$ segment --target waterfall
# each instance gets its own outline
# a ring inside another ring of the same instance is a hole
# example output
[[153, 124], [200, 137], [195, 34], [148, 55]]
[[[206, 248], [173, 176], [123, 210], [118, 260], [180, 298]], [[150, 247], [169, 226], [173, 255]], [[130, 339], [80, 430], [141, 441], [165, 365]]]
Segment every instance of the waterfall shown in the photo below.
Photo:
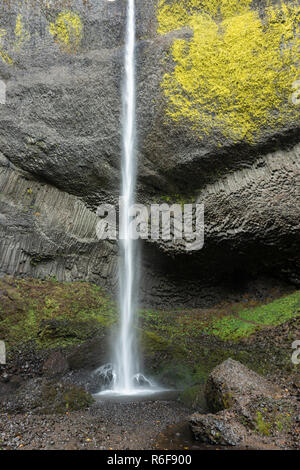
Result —
[[132, 238], [130, 232], [130, 208], [134, 202], [134, 195], [136, 183], [136, 151], [135, 147], [136, 127], [136, 94], [135, 71], [135, 0], [128, 0], [125, 54], [125, 79], [123, 89], [123, 130], [122, 163], [122, 186], [121, 190], [122, 202], [120, 210], [120, 261], [119, 272], [120, 294], [120, 327], [116, 350], [116, 373], [115, 390], [120, 392], [129, 393], [134, 389], [134, 377], [138, 372], [137, 367], [135, 337], [133, 333], [133, 324], [136, 314], [137, 305], [136, 298], [138, 290], [136, 271], [137, 251], [136, 242]]
[[137, 249], [137, 241], [132, 238], [130, 229], [131, 225], [131, 208], [134, 204], [134, 197], [136, 186], [137, 165], [136, 158], [136, 94], [135, 71], [135, 0], [128, 0], [125, 53], [125, 73], [123, 89], [123, 118], [122, 125], [123, 129], [122, 150], [122, 178], [120, 211], [119, 276], [119, 283], [120, 287], [119, 298], [120, 324], [114, 354], [113, 363], [102, 366], [95, 373], [100, 376], [106, 389], [99, 394], [131, 395], [146, 391], [151, 392], [155, 389], [150, 381], [143, 376], [139, 371], [138, 351], [136, 342], [135, 327], [135, 322], [137, 315], [137, 302], [139, 286], [138, 279], [138, 273], [139, 261]]

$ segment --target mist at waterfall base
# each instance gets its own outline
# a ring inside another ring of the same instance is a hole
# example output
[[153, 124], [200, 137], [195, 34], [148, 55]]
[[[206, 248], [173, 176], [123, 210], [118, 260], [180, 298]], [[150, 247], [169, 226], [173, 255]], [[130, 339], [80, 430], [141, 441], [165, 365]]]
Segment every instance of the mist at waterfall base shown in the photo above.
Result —
[[136, 156], [136, 88], [135, 65], [135, 0], [128, 0], [125, 53], [125, 76], [123, 88], [123, 129], [122, 152], [122, 182], [121, 193], [123, 202], [120, 215], [119, 272], [119, 297], [120, 325], [114, 350], [112, 363], [104, 365], [94, 372], [101, 378], [103, 386], [98, 395], [117, 396], [147, 395], [163, 391], [141, 373], [136, 334], [137, 309], [139, 285], [139, 269], [138, 242], [131, 237], [130, 230], [130, 208], [134, 203], [134, 197], [136, 186], [137, 167]]

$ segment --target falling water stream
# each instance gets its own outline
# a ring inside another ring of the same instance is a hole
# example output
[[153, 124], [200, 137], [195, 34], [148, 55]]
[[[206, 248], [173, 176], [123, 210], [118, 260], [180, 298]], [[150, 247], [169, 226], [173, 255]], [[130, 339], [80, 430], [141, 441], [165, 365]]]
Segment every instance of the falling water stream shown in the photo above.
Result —
[[135, 330], [135, 324], [137, 309], [137, 300], [139, 287], [137, 274], [139, 261], [138, 263], [137, 241], [132, 238], [130, 228], [131, 217], [130, 210], [134, 203], [134, 197], [136, 186], [137, 165], [136, 158], [136, 112], [135, 35], [135, 0], [128, 0], [127, 9], [126, 43], [125, 48], [125, 73], [123, 91], [123, 130], [122, 153], [122, 176], [120, 218], [120, 261], [119, 265], [120, 303], [120, 325], [114, 353], [113, 363], [103, 366], [96, 372], [105, 378], [106, 389], [100, 393], [124, 396], [151, 393], [158, 391], [151, 382], [140, 373], [140, 368]]
[[116, 352], [116, 377], [114, 389], [122, 394], [130, 394], [135, 390], [134, 378], [138, 372], [138, 365], [135, 340], [133, 332], [133, 324], [137, 307], [136, 300], [136, 294], [138, 290], [136, 271], [137, 251], [136, 242], [132, 238], [130, 231], [130, 208], [134, 202], [134, 195], [136, 183], [136, 151], [135, 147], [136, 125], [136, 95], [135, 72], [135, 0], [128, 0], [125, 57], [125, 80], [123, 92], [123, 145], [122, 168], [122, 187], [121, 191], [122, 203], [120, 210], [120, 262], [119, 271], [120, 293], [120, 328]]

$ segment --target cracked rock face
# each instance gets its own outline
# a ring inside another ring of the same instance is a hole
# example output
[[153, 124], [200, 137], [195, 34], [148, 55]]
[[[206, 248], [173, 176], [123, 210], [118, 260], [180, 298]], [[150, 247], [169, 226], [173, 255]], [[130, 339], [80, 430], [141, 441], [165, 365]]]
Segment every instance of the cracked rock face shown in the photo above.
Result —
[[184, 241], [152, 241], [151, 244], [159, 244], [161, 250], [170, 257], [178, 255], [189, 259], [191, 264], [203, 279], [211, 277], [216, 279], [239, 270], [241, 266], [248, 273], [262, 271], [271, 274], [273, 273], [289, 280], [296, 284], [300, 282], [299, 247], [300, 169], [300, 146], [296, 145], [291, 151], [279, 151], [262, 156], [246, 169], [236, 171], [203, 188], [196, 198], [197, 203], [204, 205], [205, 215], [205, 240], [203, 249], [193, 251], [186, 255]]
[[[126, 2], [122, 0], [111, 2], [91, 0], [73, 0], [67, 8], [63, 1], [22, 3], [12, 0], [0, 5], [0, 30], [5, 32], [0, 39], [0, 79], [6, 84], [6, 101], [0, 108], [0, 274], [26, 275], [43, 278], [54, 275], [60, 280], [91, 280], [114, 290], [116, 286], [117, 248], [113, 243], [98, 241], [95, 234], [96, 217], [95, 210], [99, 203], [115, 203], [119, 195], [120, 182], [121, 102]], [[260, 275], [279, 276], [290, 282], [299, 283], [299, 170], [300, 166], [299, 123], [295, 120], [279, 130], [266, 129], [255, 144], [244, 141], [233, 143], [224, 137], [221, 144], [214, 134], [200, 141], [189, 123], [181, 123], [179, 127], [166, 118], [166, 101], [161, 85], [165, 73], [174, 69], [168, 54], [176, 38], [188, 41], [194, 36], [189, 26], [160, 35], [158, 31], [156, 0], [142, 0], [137, 3], [137, 123], [139, 168], [138, 175], [138, 200], [146, 204], [179, 194], [181, 201], [202, 202], [205, 206], [205, 244], [203, 250], [187, 253], [180, 244], [158, 242], [144, 243], [144, 265], [142, 295], [146, 302], [196, 304], [203, 295], [211, 295], [210, 289], [217, 284], [219, 290], [223, 280], [242, 272], [250, 278]]]
[[78, 198], [47, 184], [41, 183], [12, 169], [0, 167], [0, 184], [1, 188], [0, 203], [1, 218], [0, 223], [0, 275], [7, 274], [17, 276], [27, 275], [44, 279], [52, 276], [61, 281], [86, 280], [106, 285], [108, 280], [111, 288], [115, 282], [117, 270], [116, 257], [116, 247], [107, 241], [100, 242], [97, 238], [96, 233], [97, 216], [84, 205]]

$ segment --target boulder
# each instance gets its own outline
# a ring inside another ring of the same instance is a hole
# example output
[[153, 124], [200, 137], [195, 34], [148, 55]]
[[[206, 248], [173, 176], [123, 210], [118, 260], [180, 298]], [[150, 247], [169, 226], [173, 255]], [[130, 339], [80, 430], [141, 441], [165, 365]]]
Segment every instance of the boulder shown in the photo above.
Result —
[[208, 379], [205, 392], [207, 403], [210, 411], [215, 412], [229, 408], [235, 405], [239, 405], [240, 407], [244, 407], [254, 399], [259, 398], [269, 398], [278, 399], [283, 396], [282, 390], [277, 386], [269, 382], [261, 376], [248, 368], [239, 362], [229, 358], [213, 370]]
[[44, 375], [51, 377], [57, 376], [58, 375], [62, 375], [67, 372], [68, 368], [69, 368], [67, 360], [60, 352], [53, 352], [48, 358], [43, 365], [43, 371]]
[[215, 445], [227, 445], [234, 446], [241, 445], [245, 438], [246, 430], [236, 419], [235, 414], [226, 409], [216, 415], [212, 414], [208, 414], [204, 415], [199, 413], [194, 413], [190, 418], [190, 423], [192, 431], [196, 440], [200, 440], [202, 442]]
[[105, 359], [109, 350], [107, 343], [107, 341], [104, 336], [102, 337], [97, 336], [97, 337], [87, 341], [80, 345], [75, 348], [67, 358], [69, 366], [71, 370], [79, 370], [81, 369], [94, 370], [107, 362]]
[[[208, 379], [205, 391], [206, 400], [211, 413], [207, 414], [195, 413], [189, 418], [190, 426], [195, 438], [201, 442], [217, 445], [243, 446], [258, 448], [269, 446], [276, 448], [284, 446], [288, 440], [292, 427], [296, 423], [294, 418], [298, 414], [300, 409], [299, 404], [294, 397], [290, 397], [281, 389], [238, 362], [231, 359], [228, 359], [214, 369]], [[297, 434], [297, 423], [294, 430]]]
[[93, 397], [83, 387], [68, 383], [64, 383], [59, 381], [42, 378], [35, 378], [26, 382], [14, 393], [1, 397], [0, 406], [5, 412], [14, 413], [32, 412], [38, 414], [61, 414], [70, 411], [75, 411], [86, 408], [93, 403]]

